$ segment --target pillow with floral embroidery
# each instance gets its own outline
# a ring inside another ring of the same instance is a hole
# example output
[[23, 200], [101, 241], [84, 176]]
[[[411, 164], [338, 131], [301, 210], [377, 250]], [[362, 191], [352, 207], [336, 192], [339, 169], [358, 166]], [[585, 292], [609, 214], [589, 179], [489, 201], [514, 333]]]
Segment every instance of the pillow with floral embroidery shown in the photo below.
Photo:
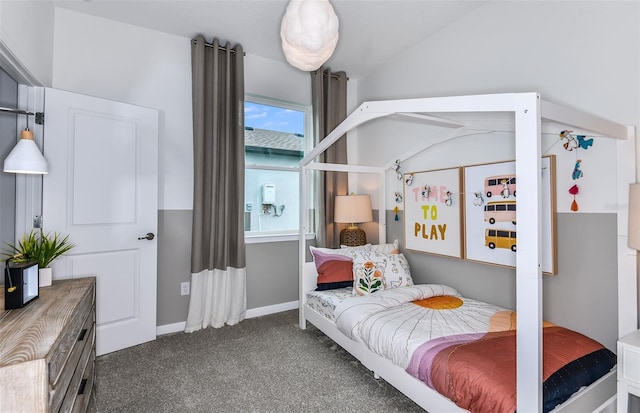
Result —
[[384, 254], [379, 252], [369, 251], [358, 251], [353, 258], [354, 268], [354, 290], [358, 283], [357, 276], [357, 271], [362, 264], [366, 262], [371, 262], [378, 271], [380, 271], [383, 282], [383, 288], [388, 289], [414, 285], [410, 272], [410, 268], [405, 256], [401, 253]]
[[371, 261], [366, 261], [358, 263], [354, 263], [353, 267], [354, 269], [354, 292], [359, 295], [367, 295], [383, 289], [384, 287], [383, 273], [379, 265]]

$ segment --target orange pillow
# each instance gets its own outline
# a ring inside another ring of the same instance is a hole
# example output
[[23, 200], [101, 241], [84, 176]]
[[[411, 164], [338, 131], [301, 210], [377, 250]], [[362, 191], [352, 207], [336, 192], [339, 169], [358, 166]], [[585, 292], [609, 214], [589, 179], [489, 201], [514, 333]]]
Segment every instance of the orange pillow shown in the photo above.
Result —
[[316, 249], [311, 250], [318, 275], [317, 282], [317, 290], [319, 291], [339, 288], [350, 287], [353, 285], [353, 262], [351, 258], [345, 255], [333, 254], [322, 252]]

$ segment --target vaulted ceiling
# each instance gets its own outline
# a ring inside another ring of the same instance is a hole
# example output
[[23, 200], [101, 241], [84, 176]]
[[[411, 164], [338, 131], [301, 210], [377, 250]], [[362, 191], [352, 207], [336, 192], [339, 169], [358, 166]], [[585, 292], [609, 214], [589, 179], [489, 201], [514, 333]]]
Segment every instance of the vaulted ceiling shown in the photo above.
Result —
[[[201, 33], [208, 39], [215, 37], [233, 44], [241, 43], [247, 53], [271, 59], [285, 61], [280, 45], [280, 21], [288, 4], [288, 0], [210, 0], [206, 1], [136, 0], [53, 0], [55, 6], [189, 38]], [[350, 77], [357, 78], [367, 73], [370, 68], [421, 41], [457, 19], [484, 4], [486, 0], [331, 0], [340, 21], [340, 37], [335, 53], [327, 63], [333, 70], [346, 70]]]

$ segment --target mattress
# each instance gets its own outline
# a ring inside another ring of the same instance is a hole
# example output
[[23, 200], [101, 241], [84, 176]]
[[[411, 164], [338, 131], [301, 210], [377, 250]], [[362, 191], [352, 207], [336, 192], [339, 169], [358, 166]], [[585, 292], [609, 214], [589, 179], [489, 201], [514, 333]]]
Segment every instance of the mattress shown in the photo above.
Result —
[[332, 322], [336, 320], [334, 314], [336, 307], [346, 299], [354, 296], [353, 287], [348, 287], [339, 289], [320, 291], [311, 291], [307, 293], [307, 305]]

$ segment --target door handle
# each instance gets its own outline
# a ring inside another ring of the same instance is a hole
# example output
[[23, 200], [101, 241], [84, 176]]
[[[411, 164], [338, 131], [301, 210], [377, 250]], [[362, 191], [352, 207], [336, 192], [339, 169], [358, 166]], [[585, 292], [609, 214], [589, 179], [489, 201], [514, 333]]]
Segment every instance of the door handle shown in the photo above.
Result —
[[138, 240], [153, 240], [155, 236], [153, 233], [150, 232], [145, 235], [147, 236], [142, 237], [138, 237]]

